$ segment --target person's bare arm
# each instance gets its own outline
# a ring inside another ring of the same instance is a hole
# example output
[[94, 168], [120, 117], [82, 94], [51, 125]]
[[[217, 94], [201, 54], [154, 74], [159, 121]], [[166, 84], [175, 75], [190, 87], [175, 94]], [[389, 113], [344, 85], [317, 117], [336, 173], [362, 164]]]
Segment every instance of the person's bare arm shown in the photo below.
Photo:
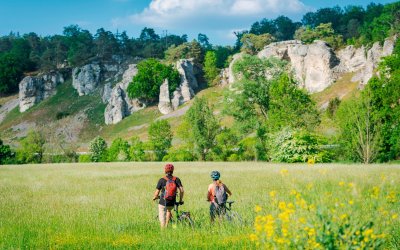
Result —
[[184, 191], [183, 186], [180, 186], [179, 189], [179, 196], [180, 198], [179, 199], [181, 203], [183, 201]]
[[156, 189], [156, 191], [154, 193], [153, 201], [159, 198], [160, 190]]

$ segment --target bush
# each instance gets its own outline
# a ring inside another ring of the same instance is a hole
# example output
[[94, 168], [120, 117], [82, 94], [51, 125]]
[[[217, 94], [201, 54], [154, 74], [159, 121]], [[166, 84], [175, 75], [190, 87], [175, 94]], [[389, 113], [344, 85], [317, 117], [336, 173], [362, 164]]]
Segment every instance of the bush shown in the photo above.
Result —
[[90, 154], [83, 154], [79, 155], [79, 163], [87, 163], [91, 162], [91, 158], [92, 158]]
[[338, 108], [341, 102], [339, 98], [337, 97], [334, 98], [330, 100], [326, 111], [328, 116], [328, 117], [332, 119], [335, 115]]
[[107, 144], [105, 140], [102, 137], [98, 136], [96, 138], [91, 141], [89, 151], [90, 149], [91, 157], [91, 161], [94, 162], [103, 162], [107, 160]]
[[293, 130], [287, 128], [277, 133], [273, 136], [272, 147], [272, 161], [279, 162], [295, 163], [296, 162], [308, 162], [309, 159], [316, 163], [319, 162], [331, 162], [332, 158], [331, 154], [327, 151], [321, 148], [321, 139], [307, 131]]
[[171, 127], [167, 120], [158, 120], [150, 124], [148, 131], [150, 144], [151, 144], [151, 147], [154, 152], [156, 156], [157, 161], [161, 161], [166, 154], [171, 145], [173, 135], [171, 131]]
[[195, 155], [190, 151], [189, 150], [180, 148], [181, 149], [173, 149], [168, 152], [168, 154], [163, 157], [163, 161], [178, 162], [178, 161], [182, 162], [187, 161], [195, 161], [196, 159]]
[[4, 145], [2, 140], [0, 138], [0, 165], [6, 164], [10, 164], [15, 163], [15, 154], [11, 149], [9, 145]]
[[109, 149], [108, 148], [107, 161], [111, 162], [116, 161], [128, 161], [130, 157], [129, 156], [129, 146], [128, 142], [120, 138], [116, 138], [112, 143]]
[[44, 145], [46, 142], [44, 135], [40, 132], [34, 131], [29, 131], [26, 137], [21, 140], [21, 147], [18, 149], [17, 154], [18, 161], [21, 163], [41, 163], [42, 161], [44, 150]]

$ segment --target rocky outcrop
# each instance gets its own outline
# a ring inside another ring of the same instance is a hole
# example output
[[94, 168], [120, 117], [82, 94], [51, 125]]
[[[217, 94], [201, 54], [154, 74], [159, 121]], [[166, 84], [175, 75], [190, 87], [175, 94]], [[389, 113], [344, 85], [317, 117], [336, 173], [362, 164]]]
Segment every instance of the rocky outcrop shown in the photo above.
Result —
[[170, 96], [168, 79], [165, 79], [163, 83], [160, 87], [159, 102], [158, 106], [159, 110], [162, 114], [167, 114], [171, 113], [174, 109], [172, 105]]
[[177, 109], [181, 105], [191, 100], [195, 96], [195, 92], [199, 87], [196, 76], [199, 71], [195, 65], [192, 59], [182, 59], [177, 62], [176, 67], [181, 77], [181, 81], [179, 86], [173, 93], [171, 99], [170, 95], [167, 81], [162, 84], [160, 88], [160, 102], [162, 97], [162, 102], [159, 106], [160, 113], [167, 114]]
[[[311, 93], [322, 91], [332, 84], [342, 73], [355, 72], [359, 72], [354, 76], [353, 81], [359, 81], [361, 85], [365, 85], [373, 75], [382, 57], [387, 56], [393, 53], [394, 45], [397, 37], [393, 37], [385, 40], [383, 45], [376, 43], [367, 51], [365, 47], [357, 48], [353, 46], [349, 46], [335, 53], [329, 45], [322, 41], [315, 41], [314, 43], [306, 45], [301, 42], [296, 40], [272, 43], [259, 52], [258, 57], [261, 58], [275, 57], [280, 59], [289, 61], [293, 72], [300, 85]], [[230, 64], [229, 74], [233, 73], [231, 68], [234, 62]], [[234, 76], [228, 78], [234, 80]]]
[[87, 95], [92, 93], [98, 88], [101, 83], [111, 84], [119, 81], [125, 70], [126, 70], [127, 66], [121, 63], [114, 62], [116, 63], [93, 63], [85, 65], [81, 67], [74, 68], [72, 72], [73, 87], [78, 91], [79, 96]]
[[183, 102], [187, 102], [193, 98], [195, 94], [195, 90], [198, 88], [198, 84], [197, 80], [195, 76], [195, 72], [193, 60], [189, 59], [182, 59], [177, 62], [176, 67], [181, 77], [181, 82], [177, 90], [182, 97]]
[[104, 104], [105, 102], [105, 104], [109, 103], [110, 97], [111, 99], [112, 89], [112, 84], [110, 83], [108, 83], [104, 85], [102, 93], [102, 100]]
[[303, 44], [299, 41], [292, 40], [294, 41], [289, 41], [273, 43], [265, 47], [258, 55], [259, 58], [275, 57], [281, 59], [287, 60], [290, 62], [292, 70], [300, 85], [311, 93], [322, 91], [334, 82], [336, 78], [335, 70], [333, 69], [340, 63], [334, 52], [328, 44], [322, 41], [315, 41], [314, 43], [307, 45]]
[[89, 64], [79, 68], [74, 68], [72, 72], [72, 84], [74, 88], [78, 91], [79, 96], [87, 95], [91, 93], [97, 88], [100, 83], [101, 79], [101, 68], [99, 64], [93, 63], [94, 64]]
[[397, 37], [392, 37], [385, 40], [383, 46], [378, 42], [374, 43], [370, 49], [368, 50], [363, 46], [359, 48], [355, 48], [354, 46], [348, 46], [342, 50], [338, 51], [338, 57], [340, 60], [340, 65], [338, 71], [345, 73], [348, 72], [358, 72], [351, 80], [355, 82], [360, 81], [361, 87], [368, 83], [369, 79], [373, 76], [382, 58], [383, 57], [391, 55], [393, 52], [395, 44]]
[[56, 89], [57, 85], [64, 82], [63, 76], [58, 72], [52, 72], [36, 76], [28, 76], [23, 79], [19, 84], [19, 106], [20, 112], [24, 112], [36, 104], [48, 98], [56, 93]]
[[137, 68], [135, 64], [131, 64], [128, 68], [124, 73], [122, 77], [122, 81], [119, 83], [112, 89], [104, 115], [106, 124], [115, 124], [119, 122], [127, 116], [137, 111], [146, 107], [146, 104], [136, 99], [130, 99], [127, 93], [127, 88], [132, 79], [137, 73]]

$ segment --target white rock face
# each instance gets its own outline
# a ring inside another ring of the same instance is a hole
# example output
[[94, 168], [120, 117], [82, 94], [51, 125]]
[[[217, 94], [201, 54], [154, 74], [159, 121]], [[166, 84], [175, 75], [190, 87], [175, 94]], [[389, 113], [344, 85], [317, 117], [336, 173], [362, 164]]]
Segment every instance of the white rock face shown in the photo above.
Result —
[[[365, 47], [357, 48], [353, 46], [349, 46], [335, 53], [324, 41], [317, 41], [308, 45], [303, 44], [299, 41], [288, 41], [272, 43], [259, 52], [258, 57], [263, 58], [274, 57], [289, 61], [294, 74], [300, 85], [311, 93], [320, 92], [328, 87], [343, 73], [354, 72], [358, 72], [353, 79], [353, 81], [359, 81], [361, 85], [365, 85], [375, 72], [380, 62], [382, 57], [392, 55], [397, 37], [393, 37], [385, 40], [383, 46], [376, 42], [367, 52]], [[232, 73], [232, 66], [233, 62], [230, 66], [229, 72]], [[229, 79], [235, 80], [234, 76]]]
[[49, 72], [51, 73], [35, 76], [28, 76], [23, 79], [19, 84], [19, 106], [20, 112], [24, 112], [36, 104], [48, 98], [56, 93], [56, 89], [57, 85], [64, 82], [64, 78], [60, 73], [56, 72]]
[[165, 79], [163, 83], [160, 87], [159, 102], [158, 106], [159, 110], [162, 114], [168, 114], [175, 110], [174, 109], [172, 106], [171, 100], [170, 97], [169, 86], [168, 79]]
[[101, 68], [99, 64], [89, 64], [79, 68], [74, 68], [72, 72], [72, 84], [74, 88], [78, 91], [79, 96], [87, 95], [93, 92], [97, 87], [100, 83], [101, 79]]
[[102, 95], [102, 99], [103, 103], [107, 104], [109, 101], [111, 97], [112, 91], [112, 84], [110, 83], [106, 83], [103, 88]]
[[132, 79], [137, 73], [137, 69], [136, 64], [131, 64], [127, 70], [123, 73], [122, 81], [115, 86], [112, 90], [104, 115], [106, 124], [115, 124], [119, 122], [127, 116], [137, 111], [146, 107], [145, 104], [136, 99], [131, 100], [127, 94], [127, 88]]
[[184, 102], [186, 102], [190, 100], [194, 97], [195, 94], [194, 89], [195, 91], [198, 87], [197, 79], [196, 79], [194, 71], [194, 65], [193, 60], [189, 59], [182, 59], [177, 62], [176, 67], [181, 77], [181, 82], [177, 90], [179, 90], [178, 91], [182, 97]]
[[[164, 82], [160, 89], [160, 100], [159, 109], [161, 113], [166, 114], [170, 113], [175, 110], [181, 105], [191, 100], [195, 95], [195, 90], [197, 90], [199, 86], [196, 77], [196, 73], [197, 69], [192, 59], [182, 59], [177, 62], [176, 67], [181, 77], [181, 82], [177, 89], [173, 92], [172, 99], [170, 99], [170, 94], [168, 88], [168, 83]], [[170, 100], [168, 102], [167, 97]]]
[[310, 93], [319, 92], [323, 90], [334, 82], [335, 78], [335, 74], [334, 67], [338, 65], [339, 62], [335, 54], [328, 44], [322, 41], [315, 41], [314, 43], [307, 45], [302, 44], [300, 41], [293, 40], [283, 42], [273, 43], [265, 47], [265, 49], [258, 53], [258, 57], [261, 58], [274, 57], [290, 61], [293, 72], [300, 85], [309, 91]]

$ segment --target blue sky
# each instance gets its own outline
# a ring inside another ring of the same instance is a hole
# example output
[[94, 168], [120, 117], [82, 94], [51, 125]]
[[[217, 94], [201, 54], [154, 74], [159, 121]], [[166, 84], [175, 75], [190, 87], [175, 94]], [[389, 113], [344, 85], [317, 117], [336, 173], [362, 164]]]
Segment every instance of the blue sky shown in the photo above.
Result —
[[[95, 33], [98, 28], [102, 27], [113, 32], [126, 30], [130, 36], [137, 37], [143, 27], [153, 27], [160, 35], [164, 30], [179, 35], [188, 34], [190, 39], [196, 38], [198, 33], [204, 33], [208, 35], [211, 43], [224, 45], [233, 44], [235, 39], [233, 31], [237, 30], [248, 29], [252, 23], [264, 17], [269, 18], [274, 18], [279, 15], [285, 15], [290, 17], [294, 20], [300, 20], [304, 13], [323, 7], [331, 7], [336, 5], [345, 6], [350, 4], [365, 6], [372, 1], [354, 0], [338, 0], [334, 1], [324, 0], [185, 0], [51, 0], [0, 0], [0, 35], [6, 35], [11, 31], [25, 33], [33, 31], [42, 36], [62, 33], [64, 27], [72, 24], [76, 24]], [[375, 0], [374, 2], [383, 4], [393, 2], [393, 0]]]

